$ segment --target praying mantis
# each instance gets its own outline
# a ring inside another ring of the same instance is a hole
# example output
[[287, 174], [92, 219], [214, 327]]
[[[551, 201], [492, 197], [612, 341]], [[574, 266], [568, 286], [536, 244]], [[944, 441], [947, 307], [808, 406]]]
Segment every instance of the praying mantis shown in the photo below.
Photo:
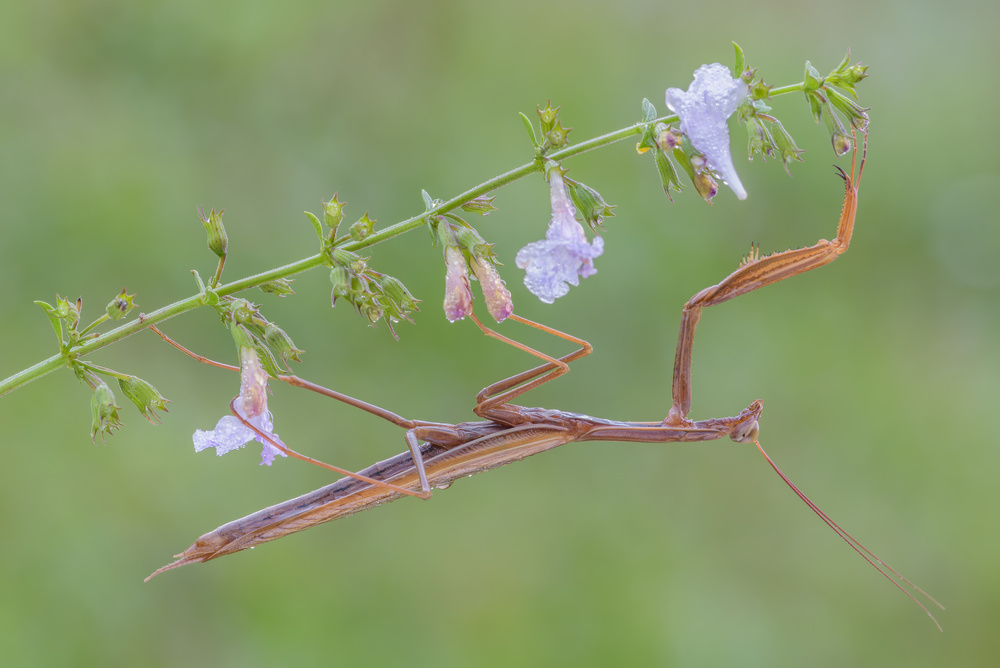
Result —
[[[764, 404], [758, 399], [736, 416], [692, 421], [687, 418], [692, 401], [691, 363], [695, 330], [703, 309], [828, 264], [849, 249], [857, 210], [858, 190], [867, 155], [867, 135], [863, 136], [860, 162], [856, 140], [850, 174], [837, 167], [846, 189], [835, 239], [762, 257], [753, 250], [735, 271], [718, 284], [698, 292], [683, 307], [672, 380], [672, 404], [666, 417], [659, 422], [621, 422], [558, 410], [525, 407], [510, 403], [525, 393], [567, 372], [570, 363], [592, 353], [590, 343], [512, 314], [511, 318], [561, 337], [580, 347], [557, 360], [487, 329], [474, 315], [470, 316], [482, 331], [546, 360], [544, 364], [488, 386], [479, 393], [474, 411], [481, 421], [450, 424], [405, 419], [395, 413], [294, 376], [279, 376], [279, 380], [320, 393], [379, 416], [405, 429], [408, 451], [354, 473], [310, 459], [286, 448], [244, 421], [246, 425], [279, 450], [346, 475], [332, 484], [225, 524], [202, 536], [171, 563], [155, 571], [147, 579], [181, 566], [211, 560], [410, 495], [428, 499], [433, 488], [444, 489], [456, 480], [570, 443], [584, 441], [621, 441], [651, 443], [699, 442], [727, 437], [738, 443], [754, 443], [774, 470], [805, 504], [870, 564], [914, 602], [941, 628], [931, 611], [899, 583], [905, 583], [943, 609], [940, 604], [876, 556], [833, 521], [783, 474], [758, 442], [759, 421]], [[199, 359], [154, 328], [167, 341]]]

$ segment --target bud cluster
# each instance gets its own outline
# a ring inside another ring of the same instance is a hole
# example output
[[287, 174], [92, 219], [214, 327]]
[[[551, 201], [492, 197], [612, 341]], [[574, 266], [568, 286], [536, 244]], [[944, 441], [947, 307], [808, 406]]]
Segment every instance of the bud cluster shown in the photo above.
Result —
[[[853, 130], [866, 131], [869, 121], [868, 108], [861, 107], [857, 102], [856, 84], [867, 77], [867, 67], [860, 64], [850, 65], [850, 50], [838, 67], [825, 77], [821, 77], [808, 60], [805, 66], [804, 91], [815, 121], [824, 123], [831, 137], [832, 146], [837, 155], [845, 155], [852, 147]], [[841, 120], [840, 115], [851, 125], [852, 131], [848, 131]], [[838, 87], [850, 93], [850, 98], [834, 88]]]
[[573, 128], [567, 128], [562, 126], [561, 121], [558, 117], [558, 113], [561, 107], [552, 107], [548, 101], [545, 108], [535, 108], [539, 118], [543, 140], [540, 147], [543, 154], [551, 149], [559, 149], [569, 144], [568, 137]]
[[351, 303], [359, 314], [364, 315], [373, 327], [379, 320], [384, 318], [393, 337], [398, 339], [392, 324], [404, 319], [411, 322], [410, 313], [419, 311], [418, 302], [401, 281], [391, 276], [375, 271], [368, 266], [367, 259], [343, 248], [337, 248], [332, 251], [331, 256], [332, 266], [330, 276], [332, 287], [331, 304], [335, 307], [338, 300], [342, 298]]
[[290, 361], [300, 362], [299, 354], [305, 351], [297, 348], [288, 334], [274, 323], [269, 321], [260, 313], [259, 306], [243, 298], [223, 297], [216, 308], [225, 323], [229, 324], [238, 348], [251, 347], [256, 350], [269, 374], [276, 376], [287, 370]]

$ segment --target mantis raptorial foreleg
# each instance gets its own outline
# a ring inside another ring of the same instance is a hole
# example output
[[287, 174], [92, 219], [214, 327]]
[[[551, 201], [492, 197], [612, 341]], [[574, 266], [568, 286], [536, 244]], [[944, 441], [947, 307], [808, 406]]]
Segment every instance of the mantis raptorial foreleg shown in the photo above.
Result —
[[848, 249], [853, 231], [857, 207], [858, 191], [866, 156], [867, 135], [863, 135], [862, 154], [856, 179], [854, 175], [858, 150], [856, 141], [850, 174], [836, 167], [845, 184], [845, 197], [835, 239], [831, 241], [823, 239], [809, 247], [779, 252], [760, 258], [755, 251], [746, 256], [738, 269], [717, 285], [704, 289], [691, 298], [684, 307], [676, 352], [672, 388], [672, 404], [666, 423], [681, 424], [691, 409], [691, 360], [695, 330], [703, 308], [724, 302], [762, 287], [828, 264]]

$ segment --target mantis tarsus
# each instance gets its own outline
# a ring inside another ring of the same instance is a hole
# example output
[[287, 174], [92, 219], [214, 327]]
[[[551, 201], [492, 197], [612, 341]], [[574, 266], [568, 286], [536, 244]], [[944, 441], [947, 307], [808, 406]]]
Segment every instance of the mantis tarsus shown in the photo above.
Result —
[[899, 583], [905, 583], [940, 607], [939, 603], [885, 563], [847, 533], [812, 502], [782, 473], [758, 443], [758, 423], [763, 406], [759, 399], [734, 417], [692, 421], [686, 418], [691, 406], [691, 358], [695, 330], [702, 309], [832, 262], [849, 248], [857, 208], [858, 188], [866, 157], [864, 148], [858, 165], [856, 141], [850, 174], [837, 167], [845, 183], [845, 197], [835, 239], [761, 257], [755, 251], [743, 259], [738, 269], [718, 284], [696, 294], [684, 306], [674, 365], [671, 409], [661, 422], [619, 422], [563, 411], [517, 406], [510, 401], [567, 371], [569, 363], [591, 353], [589, 343], [515, 316], [511, 318], [559, 335], [581, 347], [557, 360], [517, 344], [474, 321], [483, 331], [545, 359], [546, 363], [482, 389], [474, 411], [484, 421], [450, 424], [408, 420], [386, 410], [290, 375], [278, 378], [290, 384], [312, 390], [370, 412], [405, 428], [409, 451], [373, 465], [356, 474], [305, 458], [270, 441], [274, 447], [347, 475], [335, 483], [236, 520], [200, 537], [193, 545], [147, 578], [184, 565], [207, 561], [410, 495], [428, 498], [432, 488], [444, 488], [458, 479], [576, 441], [693, 442], [728, 437], [739, 443], [754, 443], [775, 471], [814, 512], [870, 564], [926, 612], [941, 629], [932, 613]]

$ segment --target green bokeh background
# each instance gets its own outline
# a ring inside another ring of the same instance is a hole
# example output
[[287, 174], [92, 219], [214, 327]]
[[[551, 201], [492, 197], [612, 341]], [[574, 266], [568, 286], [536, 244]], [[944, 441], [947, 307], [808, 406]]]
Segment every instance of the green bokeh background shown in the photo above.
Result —
[[[2, 377], [53, 354], [53, 333], [32, 300], [82, 296], [91, 319], [125, 284], [147, 311], [193, 293], [190, 268], [213, 269], [194, 206], [225, 207], [230, 240], [230, 280], [314, 253], [313, 233], [301, 213], [338, 191], [353, 221], [367, 209], [383, 226], [421, 211], [420, 188], [446, 198], [530, 159], [518, 113], [552, 98], [578, 141], [637, 121], [643, 96], [660, 108], [667, 85], [685, 86], [702, 62], [731, 64], [733, 39], [773, 85], [798, 82], [806, 59], [828, 72], [848, 48], [871, 68], [860, 92], [874, 111], [869, 156], [852, 250], [834, 265], [705, 312], [695, 350], [693, 418], [735, 414], [755, 398], [765, 399], [762, 441], [788, 474], [844, 527], [942, 601], [944, 634], [797, 501], [752, 448], [722, 441], [703, 445], [576, 444], [457, 484], [426, 502], [407, 500], [218, 561], [174, 571], [145, 584], [141, 579], [214, 526], [330, 482], [321, 470], [286, 460], [267, 470], [252, 449], [221, 458], [191, 450], [191, 431], [213, 426], [236, 389], [236, 376], [186, 360], [147, 332], [99, 353], [95, 360], [147, 378], [174, 402], [156, 429], [126, 408], [127, 429], [95, 447], [89, 440], [89, 396], [68, 371], [50, 375], [0, 400], [5, 437], [0, 496], [4, 518], [0, 570], [0, 660], [7, 665], [573, 665], [903, 666], [996, 665], [1000, 619], [996, 401], [1000, 392], [1000, 233], [997, 226], [996, 10], [984, 2], [699, 3], [617, 2], [118, 3], [6, 2], [0, 8], [0, 345]], [[499, 192], [500, 211], [476, 223], [497, 248], [519, 312], [591, 340], [597, 352], [526, 402], [620, 419], [658, 419], [666, 413], [679, 308], [692, 294], [729, 273], [753, 241], [770, 252], [832, 236], [842, 196], [825, 130], [814, 126], [802, 98], [786, 95], [773, 105], [807, 153], [790, 180], [776, 162], [736, 160], [751, 197], [740, 203], [725, 189], [710, 208], [689, 191], [667, 203], [649, 157], [638, 158], [629, 142], [572, 160], [565, 166], [619, 207], [608, 225], [598, 274], [550, 307], [527, 294], [512, 260], [517, 248], [544, 234], [548, 190], [537, 175]], [[345, 306], [331, 311], [324, 271], [303, 275], [285, 300], [251, 294], [308, 352], [300, 374], [417, 419], [464, 421], [480, 387], [530, 365], [526, 356], [441, 317], [441, 255], [419, 231], [373, 249], [373, 266], [398, 276], [425, 302], [414, 326], [371, 330]], [[277, 430], [293, 448], [357, 469], [404, 449], [399, 429], [329, 401], [277, 386], [272, 403]], [[169, 321], [166, 331], [205, 355], [232, 359], [231, 339], [206, 310]], [[560, 345], [510, 324], [501, 330], [557, 352]]]

